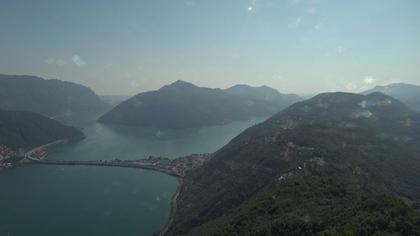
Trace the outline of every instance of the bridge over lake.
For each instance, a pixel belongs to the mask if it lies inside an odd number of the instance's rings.
[[[32,157],[28,154],[25,158],[30,164],[53,165],[62,165],[97,166],[120,167],[131,168],[135,168],[151,170],[160,172],[177,177],[181,178],[185,176],[187,171],[198,167],[202,165],[211,158],[211,154],[194,154],[188,156],[171,159],[163,157],[155,157],[151,156],[147,159],[131,160],[121,160],[117,159],[113,160],[89,160],[85,161],[71,160],[51,160],[39,159]]]
[[[171,164],[173,162],[166,163],[162,163],[157,161],[153,162],[147,161],[147,159],[143,160],[105,160],[83,161],[68,161],[46,160],[42,160],[30,159],[30,164],[51,165],[65,165],[72,166],[70,165],[85,166],[101,166],[116,167],[135,168],[151,170],[160,172],[177,177],[183,177],[185,170],[179,168],[178,166]]]

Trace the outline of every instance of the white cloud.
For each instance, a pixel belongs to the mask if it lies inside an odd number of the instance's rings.
[[[353,82],[347,81],[346,81],[344,85],[344,88],[349,91],[354,91],[359,89],[359,86]]]
[[[87,66],[87,63],[78,55],[74,55],[71,59],[74,64],[79,67],[83,67]]]
[[[257,2],[257,0],[252,0],[250,4],[247,9],[249,12],[253,11],[255,6],[256,6]]]
[[[341,87],[345,90],[349,91],[350,92],[359,92],[367,90],[372,87],[372,85],[377,83],[378,79],[377,79],[372,76],[366,76],[362,78],[364,79],[357,80],[353,80],[349,81],[349,80],[343,82]]]
[[[290,23],[289,23],[288,27],[291,28],[298,28],[300,25],[302,21],[302,18],[301,17],[297,17]]]
[[[67,62],[61,59],[49,58],[45,60],[45,64],[46,63],[49,65],[53,65],[61,67],[67,64]]]
[[[364,81],[364,82],[366,85],[370,85],[374,83],[376,80],[374,77],[370,76],[366,76],[363,81]]]
[[[340,54],[340,55],[346,52],[347,51],[345,47],[341,45],[337,46],[337,50],[336,48],[338,54]]]

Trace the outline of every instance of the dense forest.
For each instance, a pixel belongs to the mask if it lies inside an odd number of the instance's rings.
[[[238,85],[225,90],[200,87],[194,85],[183,81],[177,81],[156,91],[141,93],[122,103],[117,106],[109,112],[99,118],[99,122],[109,124],[135,125],[137,126],[167,128],[184,128],[223,124],[238,120],[248,119],[254,117],[264,117],[274,114],[295,102],[301,100],[297,95],[288,95],[279,93],[278,91],[265,86],[261,87],[253,87],[245,85]]]
[[[420,189],[418,184],[420,164],[420,116],[398,100],[380,93],[365,95],[341,93],[327,93],[293,105],[264,122],[246,130],[217,152],[211,160],[202,167],[187,174],[178,201],[179,206],[172,226],[167,235],[189,234],[194,235],[369,235],[418,235],[420,227],[415,209],[419,207]]]
[[[54,120],[32,112],[8,111],[0,110],[0,146],[6,146],[13,149],[21,148],[25,148],[25,149],[42,145],[59,140],[75,141],[84,138],[83,133],[78,129],[68,126],[63,125]]]

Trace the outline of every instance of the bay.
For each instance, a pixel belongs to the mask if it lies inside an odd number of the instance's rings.
[[[0,235],[11,235],[24,236],[33,235],[52,236],[60,235],[64,236],[77,235],[81,236],[112,235],[149,235],[160,230],[169,219],[169,202],[177,187],[177,180],[173,177],[160,173],[138,169],[84,166],[50,166],[28,165],[0,172]],[[246,128],[263,120],[259,119],[235,122],[226,125],[182,130],[166,130],[110,126],[103,125],[93,122],[83,125],[83,131],[87,138],[76,143],[50,148],[47,158],[53,160],[88,160],[135,159],[146,158],[150,155],[173,158],[194,153],[209,153],[217,150]]]

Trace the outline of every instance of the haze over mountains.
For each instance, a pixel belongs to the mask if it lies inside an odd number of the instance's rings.
[[[302,100],[296,95],[286,95],[266,86],[260,87],[252,87],[245,85],[237,85],[227,89],[217,89],[198,87],[190,83],[182,81],[177,81],[169,85],[162,87],[160,90],[141,93],[120,104],[104,115],[99,118],[99,122],[109,124],[148,126],[164,128],[183,128],[222,124],[228,123],[232,121],[245,119],[255,117],[269,116],[275,113],[297,101]]]
[[[7,146],[8,148],[15,149],[22,148],[26,149],[42,145],[59,140],[73,141],[82,139],[84,136],[82,132],[78,129],[60,124],[59,122],[54,120],[32,112],[10,111],[0,110],[0,146]]]
[[[69,82],[57,80],[46,80],[39,77],[33,76],[5,75],[0,75],[0,109],[9,110],[15,110],[36,112],[45,116],[57,119],[66,119],[67,117],[87,115],[98,115],[106,111],[110,106],[102,101],[91,89],[81,85]]]
[[[359,236],[420,236],[420,0],[353,0],[349,1],[305,0],[90,0],[86,1],[22,0],[0,0],[0,201],[0,236]]]
[[[413,109],[420,112],[420,86],[418,85],[414,85],[403,83],[394,83],[396,84],[392,84],[384,86],[377,86],[374,88],[363,92],[363,94],[368,94],[374,92],[381,92],[388,95],[393,97],[403,102]]]
[[[47,80],[34,76],[6,75],[0,75],[0,146],[5,146],[12,149],[24,148],[25,149],[43,145],[60,140],[66,140],[70,141],[79,140],[84,137],[83,133],[78,129],[61,124],[60,121],[66,121],[78,119],[82,119],[88,116],[96,116],[110,107],[100,100],[98,96],[90,89],[84,86],[73,83],[56,80]]]
[[[201,167],[188,172],[182,181],[175,216],[166,235],[378,235],[420,235],[420,217],[416,210],[420,209],[420,113],[413,111],[420,106],[419,86],[400,84],[378,87],[360,94],[340,93],[324,93],[304,101],[297,95],[283,94],[267,86],[253,87],[246,85],[236,85],[227,89],[216,89],[200,87],[184,81],[177,81],[158,90],[141,93],[120,103],[99,118],[99,123],[176,129],[216,125],[256,117],[273,116],[264,122],[247,129],[213,154],[211,159]],[[54,80],[46,80],[32,76],[12,76],[0,75],[0,145],[13,149],[35,147],[59,140],[81,140],[85,135],[76,128],[63,125],[47,116],[57,119],[71,115],[96,114],[107,111],[108,106],[92,90],[81,85]],[[125,97],[105,96],[101,98],[115,105]]]
[[[130,98],[130,96],[116,95],[101,95],[99,96],[101,100],[113,107]]]
[[[413,208],[408,207],[406,203],[418,208],[420,199],[420,171],[420,114],[412,111],[398,100],[380,93],[365,95],[341,93],[326,93],[293,105],[275,115],[266,121],[245,131],[220,150],[214,153],[214,157],[202,167],[187,174],[179,196],[176,216],[167,235],[350,235],[420,235],[420,218]]]

